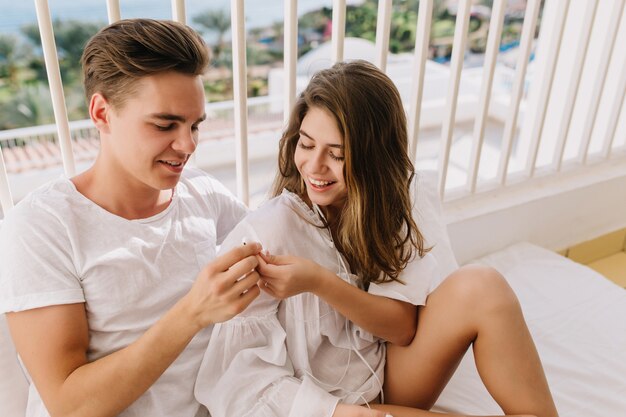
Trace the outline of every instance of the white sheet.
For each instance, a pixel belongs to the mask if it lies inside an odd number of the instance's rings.
[[[547,250],[525,243],[521,243],[479,259],[477,262],[493,266],[505,276],[520,300],[525,317],[538,349],[560,415],[564,417],[626,417],[626,290],[614,284],[593,270]],[[483,415],[502,413],[484,388],[474,367],[473,356],[470,351],[463,360],[457,372],[433,409],[438,411],[459,412]]]

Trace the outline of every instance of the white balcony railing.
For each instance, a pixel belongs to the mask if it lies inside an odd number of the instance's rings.
[[[503,22],[506,0],[494,0],[483,70],[463,70],[472,0],[459,0],[450,67],[440,68],[426,61],[434,0],[420,0],[414,50],[407,75],[394,79],[402,84],[409,125],[411,152],[420,167],[420,157],[438,141],[436,169],[439,173],[439,190],[451,223],[516,203],[523,188],[560,186],[565,179],[588,173],[587,178],[608,179],[626,175],[626,108],[623,104],[626,93],[626,15],[625,0],[545,0],[539,37],[535,39],[542,0],[528,0],[515,69],[504,69],[496,65]],[[245,1],[231,0],[233,56],[234,99],[231,103],[210,105],[210,110],[232,112],[232,119],[224,129],[234,132],[238,197],[247,202],[249,197],[248,139],[256,127],[254,107],[266,105],[272,108],[271,129],[279,131],[293,103],[300,84],[297,74],[297,0],[285,0],[285,35],[282,98],[248,99],[246,92]],[[46,162],[62,160],[66,175],[74,175],[76,163],[95,143],[87,122],[68,123],[47,0],[35,0],[54,108],[56,136],[51,133],[51,126],[34,129],[19,138],[14,132],[0,137],[0,201],[5,212],[13,205],[6,171],[15,172],[15,152],[49,152],[53,155]],[[395,67],[389,59],[388,48],[392,0],[379,0],[378,19],[374,63],[394,77]],[[346,0],[334,0],[331,61],[344,59],[345,28]],[[185,22],[184,0],[172,0],[173,19]],[[110,22],[120,18],[119,0],[107,0]],[[530,77],[529,59],[535,43],[535,57]],[[483,175],[488,155],[493,169]],[[439,76],[436,95],[432,95],[433,81]],[[505,78],[509,88],[503,93],[499,86]],[[493,123],[501,130],[494,143]],[[215,127],[206,129],[207,134],[221,130]],[[440,129],[432,140],[434,124]],[[528,199],[534,193],[525,190]]]

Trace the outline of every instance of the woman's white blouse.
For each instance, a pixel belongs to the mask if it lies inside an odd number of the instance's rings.
[[[262,292],[260,296],[242,313],[228,322],[215,325],[196,382],[195,393],[198,400],[207,406],[213,417],[251,416],[268,417],[316,417],[331,416],[338,402],[360,404],[374,400],[380,394],[385,361],[385,345],[383,341],[350,322],[321,299],[308,292],[280,301]],[[334,272],[344,280],[356,285],[356,277],[347,270],[347,263],[333,245],[332,238],[318,215],[296,195],[285,190],[281,195],[271,200],[245,218],[222,243],[221,253],[241,244],[243,240],[260,242],[274,255],[288,254],[308,258]],[[414,259],[400,275],[401,283],[370,284],[368,292],[422,306],[435,280],[436,260],[428,253],[424,258]]]

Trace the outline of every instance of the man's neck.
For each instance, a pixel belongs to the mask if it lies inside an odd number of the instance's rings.
[[[129,178],[118,178],[119,171],[111,170],[96,161],[94,165],[86,171],[71,179],[78,191],[93,202],[111,213],[129,220],[148,218],[161,212],[169,206],[173,196],[173,190],[156,190]]]

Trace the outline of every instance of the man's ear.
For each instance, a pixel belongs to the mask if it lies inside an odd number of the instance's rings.
[[[92,95],[89,105],[89,115],[95,126],[101,133],[110,133],[109,118],[109,114],[112,110],[110,103],[107,100],[101,93],[97,92]]]

